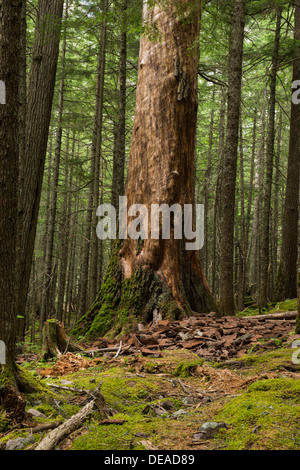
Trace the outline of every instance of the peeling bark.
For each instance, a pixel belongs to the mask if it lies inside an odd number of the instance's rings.
[[[194,203],[194,159],[197,113],[197,78],[199,57],[197,44],[200,25],[200,1],[193,5],[188,0],[181,0],[179,11],[172,5],[150,7],[145,0],[143,6],[143,16],[146,23],[159,32],[159,40],[150,41],[148,37],[141,37],[135,117],[125,193],[128,199],[128,207],[134,204],[142,204],[148,209],[148,239],[142,240],[125,239],[122,247],[111,264],[99,296],[80,323],[81,328],[103,333],[112,328],[115,334],[121,332],[131,321],[149,321],[155,308],[165,316],[177,317],[195,311],[206,313],[215,308],[211,292],[202,270],[198,251],[186,251],[185,240],[174,239],[174,226],[171,227],[171,240],[164,240],[161,235],[162,227],[160,223],[160,239],[151,239],[151,204],[183,205]]]

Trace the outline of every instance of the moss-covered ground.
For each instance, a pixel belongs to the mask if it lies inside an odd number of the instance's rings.
[[[283,301],[274,303],[269,303],[267,307],[268,308],[263,309],[260,311],[258,306],[257,305],[252,303],[245,309],[241,312],[238,313],[237,316],[246,316],[257,315],[261,313],[277,313],[291,311],[297,311],[298,306],[297,305],[297,299],[288,299]]]
[[[41,377],[40,372],[45,367],[49,368],[49,363],[23,363],[24,370],[41,383],[40,392],[26,396],[27,409],[34,408],[44,414],[43,418],[30,417],[22,426],[11,428],[5,416],[0,416],[0,449],[9,439],[28,436],[31,427],[44,422],[64,421],[81,409],[84,397],[78,393],[50,388],[48,383],[59,385],[64,381],[69,381],[69,387],[88,390],[93,389],[101,382],[101,389],[111,412],[111,419],[122,420],[122,424],[99,425],[104,417],[97,411],[81,428],[60,444],[60,449],[77,450],[138,450],[142,449],[173,450],[300,450],[300,366],[292,362],[293,349],[287,344],[270,352],[257,352],[227,363],[210,364],[199,359],[197,355],[186,350],[175,350],[163,351],[161,358],[151,358],[140,355],[111,358],[100,358],[96,365],[70,374],[57,377]],[[194,436],[201,425],[207,421],[224,422],[228,425],[211,439],[198,439]],[[44,434],[33,434],[35,443],[39,441]]]

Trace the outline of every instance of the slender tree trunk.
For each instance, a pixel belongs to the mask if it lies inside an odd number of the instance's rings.
[[[249,290],[250,278],[250,262],[251,244],[249,238],[251,218],[251,213],[253,198],[254,179],[255,169],[255,165],[256,159],[255,161],[256,151],[256,138],[257,116],[257,111],[255,108],[253,122],[252,147],[252,152],[251,165],[249,186],[249,190],[247,206],[247,210],[245,227],[246,253],[246,289]]]
[[[62,213],[58,237],[59,241],[60,249],[59,276],[58,289],[57,308],[56,317],[59,322],[63,322],[65,303],[64,304],[66,286],[67,268],[68,264],[69,252],[70,219],[70,202],[71,200],[70,189],[72,185],[72,165],[70,169],[66,164],[64,179],[66,181],[69,192],[64,194],[62,209]],[[69,158],[69,151],[70,131],[68,128],[67,135],[66,158]]]
[[[160,30],[160,42],[151,41],[146,37],[141,37],[141,44],[135,118],[125,194],[129,206],[142,203],[151,215],[151,204],[167,204],[171,207],[175,202],[181,206],[194,203],[194,167],[197,108],[198,51],[196,45],[199,36],[200,6],[198,2],[192,5],[188,0],[181,0],[179,13],[172,4],[163,7],[156,5],[151,10],[146,0],[143,5],[143,17]],[[112,259],[99,295],[94,304],[77,326],[77,331],[82,328],[90,330],[87,336],[98,335],[110,329],[114,335],[132,327],[136,322],[150,321],[156,308],[163,316],[175,318],[192,311],[209,312],[214,306],[212,295],[202,271],[198,250],[185,250],[185,240],[176,239],[172,233],[175,229],[173,224],[170,239],[162,239],[162,225],[159,226],[159,238],[155,240],[151,228],[151,218],[141,220],[141,226],[148,229],[148,238],[143,240],[125,239],[122,247]],[[185,21],[180,20],[183,12],[185,16]]]
[[[99,202],[99,195],[100,177],[102,154],[102,138],[103,116],[104,81],[105,75],[106,45],[107,33],[106,18],[108,11],[108,0],[104,0],[102,9],[103,15],[103,21],[101,25],[101,30],[100,47],[98,60],[97,83],[94,123],[94,134],[92,156],[95,162],[95,172],[93,182],[93,203],[92,226],[91,238],[90,285],[90,293],[89,300],[91,304],[96,296],[100,286],[98,284],[98,258],[99,244],[101,243],[97,237],[96,232],[97,219],[96,212]]]
[[[212,107],[210,121],[209,141],[208,156],[207,165],[205,174],[204,191],[204,245],[203,249],[204,251],[204,265],[205,275],[208,279],[209,265],[209,251],[210,246],[208,232],[208,226],[209,214],[210,206],[209,208],[210,196],[210,185],[212,165],[212,155],[213,139],[214,117],[215,113],[214,109],[215,95],[215,90],[214,88],[212,99]]]
[[[245,286],[246,266],[246,240],[245,213],[245,199],[244,166],[243,136],[242,119],[242,113],[240,119],[240,180],[240,202],[241,206],[240,209],[240,231],[239,254],[239,280],[237,288],[238,296],[238,309],[243,311],[244,307]]]
[[[47,239],[46,257],[45,264],[45,289],[42,298],[40,324],[40,339],[42,336],[42,332],[44,323],[51,312],[53,304],[53,296],[51,296],[51,291],[55,285],[53,276],[55,267],[53,263],[54,242],[54,238],[56,222],[56,215],[60,167],[62,138],[62,125],[64,101],[64,90],[65,82],[64,78],[65,70],[66,40],[66,36],[65,35],[62,47],[62,77],[60,81],[59,88],[58,118],[56,136],[55,157],[53,169],[52,194],[49,216]],[[66,19],[68,15],[68,0],[66,2]]]
[[[93,191],[93,184],[95,173],[95,159],[91,157],[91,165],[90,174],[91,180],[89,189],[87,213],[84,233],[84,237],[82,243],[81,261],[79,294],[78,307],[80,316],[84,314],[86,311],[89,299],[88,298],[89,273],[90,257],[91,228],[92,224],[93,202],[94,198]]]
[[[221,233],[222,231],[221,248],[220,285],[220,299],[221,297],[220,312],[221,315],[235,315],[235,309],[233,283],[233,262],[234,240],[234,220],[235,198],[237,158],[239,132],[239,119],[241,104],[241,89],[242,67],[245,16],[246,2],[243,0],[234,0],[233,5],[232,30],[230,43],[229,60],[228,99],[227,131],[225,157],[223,175],[223,184],[222,195],[223,199]]]
[[[297,275],[297,288],[298,306],[298,312],[296,324],[296,334],[300,334],[300,226],[298,229],[298,256]]]
[[[126,93],[127,89],[126,84],[126,76],[127,66],[126,62],[127,58],[127,0],[122,0],[122,11],[120,51],[119,76],[120,85],[119,92],[119,109],[114,140],[113,167],[112,192],[111,203],[116,209],[116,213],[119,214],[119,196],[124,196],[124,180],[125,158],[125,147],[126,125]]]
[[[279,208],[280,176],[280,156],[281,150],[282,128],[282,110],[280,110],[279,115],[278,129],[277,138],[277,145],[275,163],[275,171],[274,194],[274,206],[272,238],[272,253],[271,268],[272,266],[271,275],[272,280],[271,285],[271,290],[270,295],[272,300],[275,295],[276,280],[278,267],[278,233],[279,223],[278,225],[279,217]]]
[[[269,109],[269,120],[267,140],[266,159],[266,173],[264,199],[263,216],[263,220],[261,226],[261,264],[259,288],[259,304],[261,308],[266,308],[268,299],[267,294],[268,283],[269,261],[269,247],[271,204],[272,183],[274,156],[275,126],[276,83],[278,59],[279,52],[281,23],[282,7],[277,7],[277,16],[274,46],[272,60],[272,67],[270,75],[270,86]]]
[[[223,86],[222,90],[220,114],[219,131],[219,162],[214,205],[214,221],[213,244],[213,252],[212,275],[212,291],[215,297],[218,298],[219,290],[219,269],[216,268],[220,263],[220,245],[221,235],[220,231],[221,211],[222,183],[223,179],[224,151],[225,124],[226,104],[226,91]]]
[[[264,90],[263,107],[261,117],[261,122],[260,129],[261,139],[257,162],[257,169],[255,177],[255,190],[256,194],[254,202],[253,228],[252,231],[252,261],[250,279],[251,277],[251,294],[258,294],[258,290],[260,267],[260,238],[259,236],[262,217],[262,206],[263,192],[264,170],[265,140],[266,114],[267,90]]]
[[[64,321],[69,326],[71,318],[72,302],[72,296],[74,280],[74,271],[76,248],[76,228],[77,222],[76,203],[77,205],[76,198],[73,202],[73,192],[75,185],[73,174],[73,167],[71,164],[70,172],[69,193],[67,214],[68,220],[68,241],[67,239],[69,256],[68,257],[68,265],[66,290],[65,307],[66,316]],[[73,161],[75,157],[75,146],[76,142],[75,135],[76,137],[75,131],[72,137],[72,150],[71,157]],[[71,214],[73,210],[75,213]]]
[[[29,283],[36,231],[46,153],[51,112],[54,89],[59,48],[60,28],[64,0],[38,0],[36,29],[32,55],[32,59],[29,76],[27,100],[26,129],[26,144],[24,161],[22,166],[24,182],[20,199],[20,210],[18,224],[22,224],[22,236],[20,243],[18,262],[18,314],[24,314]]]
[[[282,242],[280,264],[278,275],[277,288],[277,299],[282,300],[286,298],[295,298],[297,295],[297,229],[299,216],[298,213],[299,189],[299,152],[300,130],[300,105],[292,103],[291,108],[290,135],[287,177],[282,229]],[[300,48],[297,43],[293,65],[293,82],[300,79],[300,58],[299,60]],[[295,0],[295,16],[294,39],[300,42],[300,5]]]

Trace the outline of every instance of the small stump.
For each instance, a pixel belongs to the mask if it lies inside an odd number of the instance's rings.
[[[60,322],[56,320],[49,320],[44,323],[42,337],[42,350],[43,358],[46,359],[63,355],[67,352],[75,352],[82,351],[82,348],[71,341],[67,335],[64,329],[64,325]]]

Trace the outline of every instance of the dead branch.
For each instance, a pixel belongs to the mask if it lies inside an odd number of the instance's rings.
[[[270,320],[291,320],[296,318],[297,316],[297,311],[290,311],[288,312],[282,312],[270,314],[262,314],[260,315],[250,316],[242,317],[250,320]]]
[[[108,415],[108,409],[104,398],[100,390],[101,383],[94,391],[90,392],[91,399],[88,402],[79,412],[63,423],[57,428],[53,430],[48,434],[44,437],[35,449],[36,450],[50,450],[54,449],[57,444],[73,432],[81,427],[89,416],[91,415],[95,407],[102,411],[106,418]]]

